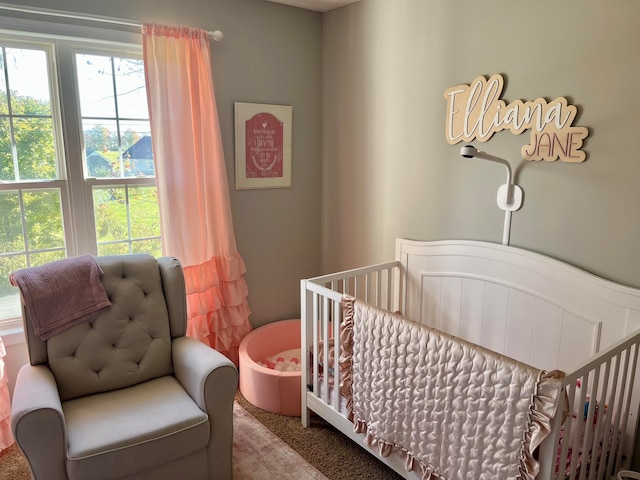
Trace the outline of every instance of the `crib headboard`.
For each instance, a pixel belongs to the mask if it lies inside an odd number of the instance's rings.
[[[611,282],[549,257],[514,247],[475,241],[441,241],[427,242],[396,239],[396,258],[401,264],[402,289],[401,310],[407,317],[486,347],[539,368],[570,370],[605,347],[640,328],[640,290]]]

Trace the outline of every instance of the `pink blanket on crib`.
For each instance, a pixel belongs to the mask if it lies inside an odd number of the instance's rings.
[[[395,450],[405,457],[407,470],[421,470],[424,479],[441,479],[468,478],[490,480],[503,478],[532,480],[540,469],[533,453],[549,432],[564,374],[557,371],[547,373],[457,338],[412,322],[402,317],[347,297],[343,300],[344,314],[341,337],[344,354],[340,363],[342,374],[341,392],[347,396],[347,406],[356,431],[365,434],[368,444],[385,457]]]
[[[13,272],[10,276],[10,282],[20,289],[28,316],[34,331],[41,339],[46,340],[72,326],[92,318],[112,305],[99,278],[103,272],[93,256],[86,255],[51,262],[38,267],[30,267]]]

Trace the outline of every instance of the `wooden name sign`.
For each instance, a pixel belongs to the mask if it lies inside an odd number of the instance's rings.
[[[522,147],[521,152],[523,159],[537,161],[541,160],[550,161],[581,162],[585,160],[586,154],[580,150],[584,140],[588,135],[588,128],[571,126],[578,110],[575,106],[569,105],[565,97],[559,97],[549,102],[542,98],[525,102],[517,100],[507,105],[501,98],[504,82],[501,75],[497,74],[487,79],[482,76],[477,77],[470,85],[459,85],[446,90],[445,97],[447,101],[446,124],[446,137],[449,144],[474,141],[485,142],[496,132],[506,129],[517,135],[527,129],[531,129],[531,143]]]

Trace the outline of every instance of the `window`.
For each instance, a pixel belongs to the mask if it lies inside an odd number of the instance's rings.
[[[19,292],[8,281],[10,271],[84,253],[102,255],[145,252],[158,257],[161,253],[160,225],[143,64],[139,46],[74,41],[50,37],[40,41],[16,34],[0,36],[0,327],[17,326],[20,320]]]

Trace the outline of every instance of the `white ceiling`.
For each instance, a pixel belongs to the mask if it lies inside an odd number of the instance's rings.
[[[350,4],[360,0],[266,0],[274,3],[278,3],[292,6],[315,11],[324,12]]]

